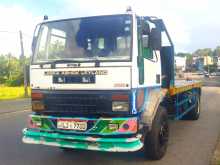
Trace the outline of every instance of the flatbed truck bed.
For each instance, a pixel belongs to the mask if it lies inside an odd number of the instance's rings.
[[[174,86],[169,88],[169,92],[170,96],[175,96],[173,95],[181,94],[183,92],[190,90],[194,88],[200,88],[202,86],[202,82],[193,80],[188,81],[186,80],[175,80],[175,84]]]

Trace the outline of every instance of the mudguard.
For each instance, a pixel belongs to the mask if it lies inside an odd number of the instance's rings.
[[[147,125],[148,128],[151,129],[152,123],[156,114],[158,107],[163,100],[166,95],[168,91],[167,89],[157,88],[158,89],[154,89],[148,90],[147,95],[147,97],[145,99],[145,106],[143,111],[141,115],[141,123],[145,125]]]

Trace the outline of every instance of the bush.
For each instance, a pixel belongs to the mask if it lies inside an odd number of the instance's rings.
[[[18,79],[13,79],[15,80],[6,80],[5,84],[7,85],[5,86],[13,87],[17,86],[21,86],[22,85],[22,81]]]

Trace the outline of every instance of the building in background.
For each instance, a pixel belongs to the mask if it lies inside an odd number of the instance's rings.
[[[177,71],[185,71],[186,69],[186,57],[183,57],[175,56],[175,66]]]
[[[204,66],[211,65],[215,64],[214,63],[213,57],[209,56],[205,56],[203,57],[204,61]]]
[[[193,59],[195,65],[197,70],[202,71],[204,70],[204,67],[212,65],[214,65],[214,58],[211,56],[194,56]]]
[[[216,60],[217,68],[219,71],[220,69],[220,57],[217,57],[217,62]]]

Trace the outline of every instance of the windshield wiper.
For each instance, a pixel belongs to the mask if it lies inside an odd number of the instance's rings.
[[[71,60],[65,59],[61,59],[59,60],[55,60],[50,62],[51,64],[51,68],[54,69],[55,69],[56,64],[63,63],[78,63],[81,61]]]

